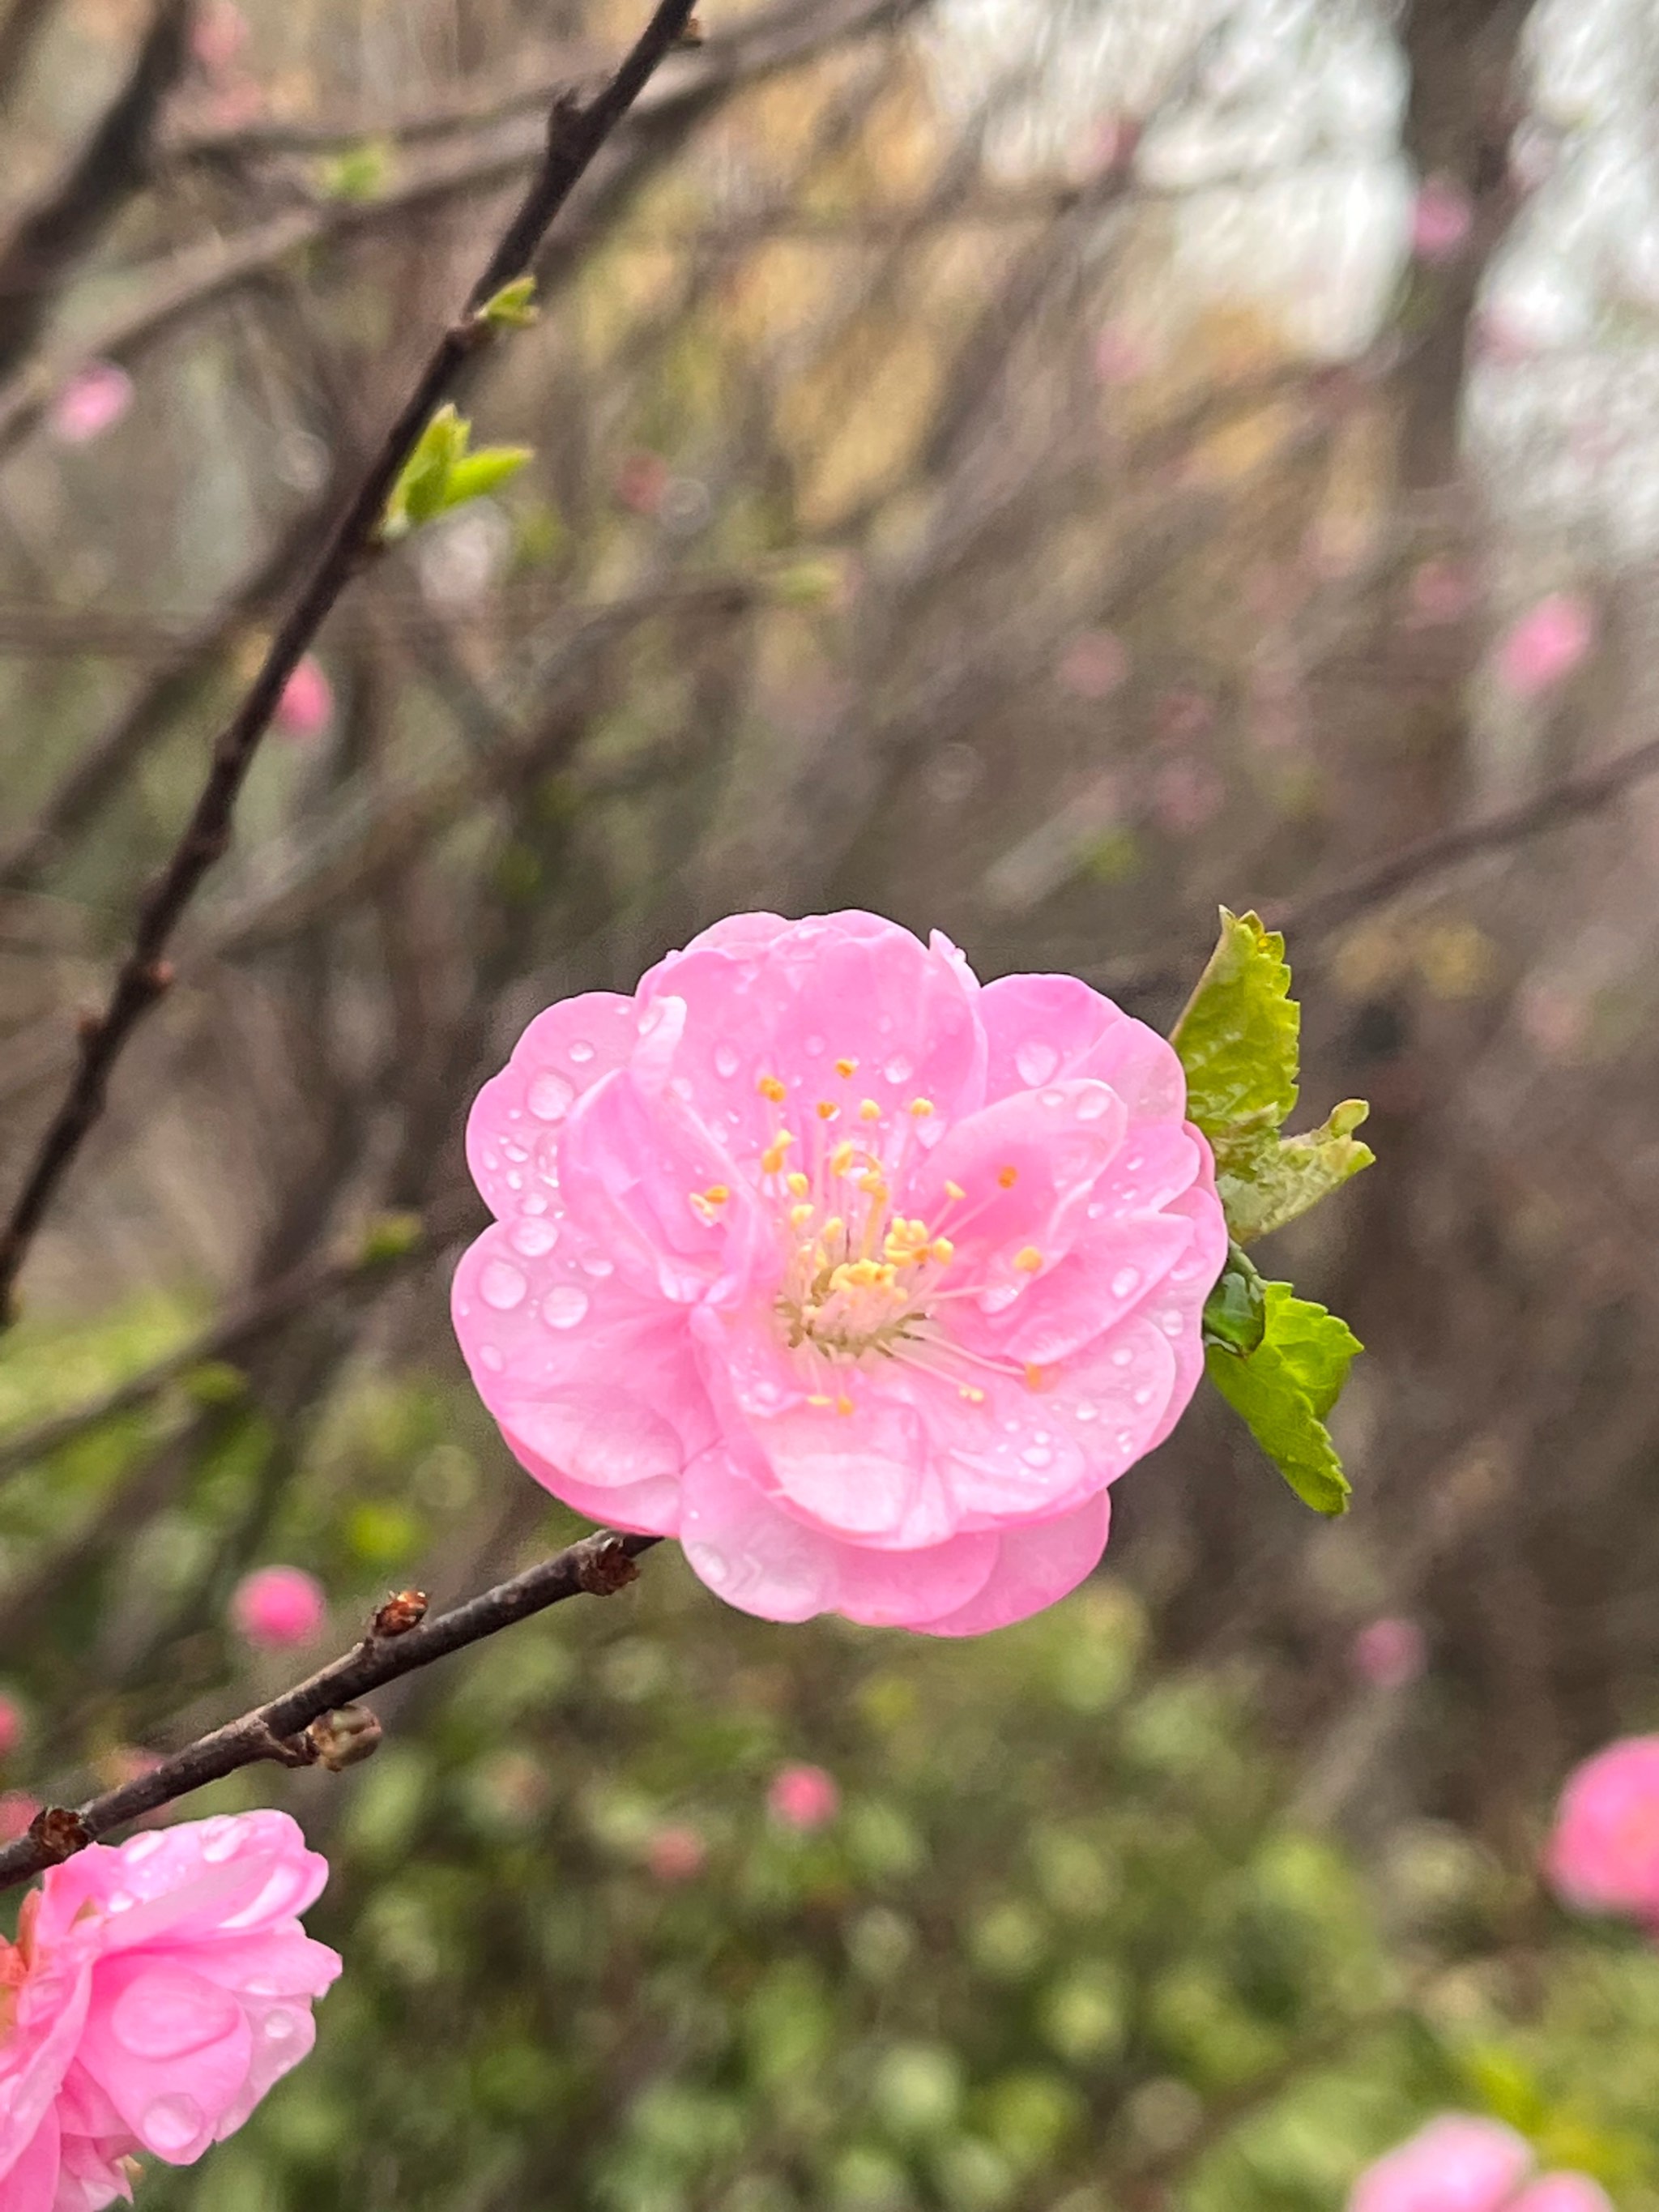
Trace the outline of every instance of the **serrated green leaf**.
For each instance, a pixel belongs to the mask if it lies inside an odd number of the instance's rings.
[[[1249,1354],[1261,1344],[1266,1328],[1265,1287],[1261,1277],[1236,1242],[1230,1245],[1228,1260],[1203,1308],[1202,1324],[1205,1341],[1219,1343],[1242,1354]]]
[[[1256,1350],[1243,1355],[1217,1341],[1206,1346],[1206,1369],[1218,1389],[1246,1422],[1261,1447],[1303,1501],[1325,1516],[1346,1512],[1352,1491],[1323,1421],[1339,1396],[1359,1342],[1344,1322],[1312,1302],[1298,1299],[1285,1283],[1265,1285],[1265,1329]]]
[[[520,472],[534,454],[532,447],[503,446],[486,447],[455,460],[451,465],[444,487],[439,512],[445,512],[492,491]]]
[[[1352,1136],[1369,1111],[1364,1101],[1349,1100],[1338,1106],[1321,1128],[1285,1140],[1278,1133],[1297,1099],[1300,1009],[1290,994],[1291,975],[1280,933],[1267,930],[1253,912],[1239,917],[1223,908],[1218,945],[1171,1037],[1188,1076],[1188,1114],[1208,1138],[1215,1155],[1218,1191],[1233,1240],[1247,1244],[1296,1218],[1374,1160],[1370,1149]]]

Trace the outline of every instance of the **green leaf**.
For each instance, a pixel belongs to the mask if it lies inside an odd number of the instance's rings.
[[[1205,1304],[1202,1320],[1205,1341],[1219,1343],[1241,1354],[1249,1354],[1261,1344],[1266,1328],[1265,1285],[1261,1276],[1237,1242],[1231,1244],[1226,1265]]]
[[[487,447],[456,460],[450,468],[445,485],[440,512],[444,512],[492,491],[520,472],[533,456],[533,447],[501,446]]]
[[[411,1212],[387,1212],[374,1218],[366,1227],[358,1255],[359,1265],[368,1267],[392,1263],[408,1255],[419,1246],[426,1231],[420,1214]]]
[[[453,464],[465,453],[471,428],[452,403],[447,403],[431,417],[404,465],[388,500],[380,536],[390,543],[441,511],[444,488]]]
[[[1372,1161],[1374,1154],[1352,1134],[1369,1113],[1364,1102],[1352,1099],[1338,1106],[1321,1128],[1286,1140],[1278,1132],[1297,1103],[1300,1012],[1290,993],[1291,977],[1281,933],[1267,930],[1254,913],[1239,917],[1223,908],[1218,945],[1171,1037],[1188,1075],[1188,1113],[1210,1141],[1216,1158],[1218,1189],[1232,1237],[1243,1245],[1293,1220]]]
[[[1212,1340],[1206,1347],[1206,1370],[1220,1393],[1248,1424],[1255,1439],[1299,1498],[1317,1511],[1332,1516],[1346,1511],[1352,1492],[1323,1422],[1343,1388],[1352,1358],[1363,1347],[1345,1322],[1312,1302],[1298,1299],[1285,1283],[1267,1283],[1264,1286],[1265,1328],[1256,1349],[1245,1354]]]
[[[477,319],[497,329],[517,329],[530,326],[538,319],[538,311],[533,303],[538,283],[533,275],[523,275],[503,286],[477,310]]]
[[[319,165],[317,173],[318,188],[324,198],[341,202],[362,203],[373,201],[381,195],[389,181],[394,157],[392,147],[384,139],[372,139],[362,142]]]

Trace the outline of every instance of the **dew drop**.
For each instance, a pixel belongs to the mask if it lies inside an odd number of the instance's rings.
[[[150,1830],[136,1835],[122,1846],[122,1856],[130,1866],[141,1863],[163,1847],[164,1837],[159,1831]]]
[[[1131,1364],[1133,1356],[1132,1349],[1127,1346],[1120,1346],[1113,1350],[1110,1355],[1111,1362],[1115,1367],[1125,1368]]]
[[[131,1892],[118,1890],[110,1894],[104,1901],[106,1910],[112,1914],[125,1911],[131,1909],[138,1900]]]
[[[1106,1115],[1111,1102],[1110,1095],[1104,1087],[1086,1089],[1079,1097],[1075,1109],[1077,1118],[1083,1122],[1092,1122],[1101,1119]]]
[[[516,1164],[522,1164],[530,1156],[527,1148],[515,1141],[504,1141],[501,1149],[504,1157]]]
[[[1148,1385],[1142,1385],[1135,1389],[1133,1394],[1133,1401],[1138,1407],[1144,1407],[1152,1402],[1156,1394],[1153,1389]]]
[[[814,1034],[804,1039],[803,1048],[805,1054],[813,1057],[821,1056],[826,1049],[826,1041],[821,1035]]]
[[[721,1079],[729,1079],[737,1073],[740,1063],[738,1054],[728,1044],[723,1043],[716,1047],[713,1056],[715,1071]]]
[[[501,1164],[499,1154],[493,1146],[486,1146],[483,1149],[482,1157],[483,1164],[487,1170],[492,1172],[498,1170]]]
[[[1023,1462],[1027,1466],[1035,1469],[1042,1469],[1052,1463],[1053,1453],[1047,1448],[1035,1443],[1025,1448],[1020,1455]]]
[[[902,1054],[895,1055],[888,1060],[884,1070],[884,1079],[890,1084],[900,1086],[909,1082],[915,1075],[915,1066],[910,1059]]]
[[[1182,1317],[1178,1311],[1169,1310],[1157,1316],[1157,1324],[1167,1336],[1176,1337],[1182,1334]]]
[[[1092,1220],[1101,1218],[1107,1211],[1106,1204],[1099,1200],[1091,1203],[1087,1208],[1087,1218]]]
[[[1133,1431],[1123,1430],[1118,1432],[1115,1442],[1118,1449],[1126,1451],[1133,1449],[1136,1441]]]
[[[1044,1108],[1052,1111],[1063,1107],[1066,1103],[1066,1094],[1059,1089],[1049,1089],[1040,1092],[1040,1102]]]
[[[204,1824],[199,1833],[199,1844],[203,1857],[212,1863],[222,1863],[234,1856],[238,1848],[238,1836],[235,1823],[227,1817],[221,1816]]]
[[[579,1065],[584,1065],[592,1060],[595,1054],[595,1048],[591,1042],[584,1039],[578,1039],[572,1042],[568,1048],[568,1055],[571,1061]]]
[[[504,1355],[497,1346],[487,1344],[480,1347],[478,1356],[480,1363],[487,1371],[493,1373],[502,1372],[506,1364]]]
[[[1131,1295],[1140,1281],[1139,1271],[1133,1267],[1125,1267],[1116,1272],[1111,1279],[1110,1290],[1114,1298],[1125,1298]]]
[[[1012,1283],[991,1285],[978,1294],[976,1302],[981,1310],[991,1316],[1004,1313],[1019,1297],[1019,1286]]]
[[[261,2033],[265,2043],[274,2045],[283,2045],[292,2040],[297,2031],[297,2023],[292,2012],[285,2009],[275,2009],[264,2016],[261,2027]]]
[[[1126,1159],[1123,1164],[1126,1171],[1131,1173],[1138,1171],[1143,1165],[1143,1156],[1134,1155]]]
[[[533,1079],[529,1087],[526,1102],[532,1115],[544,1122],[556,1122],[562,1120],[567,1113],[574,1096],[572,1085],[564,1079],[549,1071],[543,1071]]]
[[[1030,1087],[1035,1087],[1048,1081],[1059,1063],[1059,1054],[1056,1048],[1043,1040],[1032,1039],[1022,1043],[1016,1051],[1015,1059],[1017,1070],[1023,1082]]]
[[[1075,1419],[1083,1423],[1092,1422],[1097,1416],[1097,1409],[1091,1401],[1079,1401],[1073,1408]]]
[[[602,1253],[591,1251],[582,1255],[580,1263],[586,1273],[596,1279],[605,1279],[615,1273],[614,1263]]]
[[[668,1087],[672,1093],[683,1100],[690,1100],[694,1095],[694,1087],[690,1079],[684,1075],[677,1075],[671,1079]]]
[[[526,1279],[519,1269],[506,1261],[496,1259],[486,1264],[479,1277],[479,1294],[485,1304],[495,1310],[504,1312],[513,1310],[522,1302],[527,1289]]]
[[[524,1198],[521,1204],[521,1211],[526,1215],[539,1216],[546,1213],[548,1204],[546,1197],[538,1193],[532,1193]]]
[[[568,1329],[579,1324],[588,1312],[589,1300],[586,1293],[574,1285],[560,1285],[552,1289],[543,1300],[540,1310],[541,1319],[547,1327],[556,1329]]]
[[[524,1179],[521,1174],[515,1170],[508,1172],[505,1179],[508,1188],[516,1194],[522,1190]]]
[[[558,1226],[554,1223],[537,1218],[520,1218],[511,1230],[509,1240],[517,1252],[526,1258],[536,1259],[552,1250],[558,1241]]]
[[[717,1590],[725,1587],[731,1578],[731,1566],[725,1555],[714,1547],[688,1539],[684,1545],[685,1555],[693,1570],[707,1585]]]
[[[202,2108],[193,2098],[179,2093],[156,2099],[146,2108],[143,2125],[143,2135],[146,2146],[164,2158],[180,2152],[196,2140],[203,2127]]]

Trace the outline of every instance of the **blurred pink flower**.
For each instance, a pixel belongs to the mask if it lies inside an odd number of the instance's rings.
[[[659,1829],[651,1839],[647,1854],[647,1866],[653,1877],[665,1884],[675,1885],[696,1879],[702,1871],[707,1863],[707,1846],[696,1829],[686,1825],[670,1825]]]
[[[1625,1914],[1659,1930],[1659,1735],[1618,1740],[1584,1762],[1571,1776],[1564,1790],[1545,1860],[1548,1879],[1565,1903],[1578,1910]]]
[[[1613,2212],[1613,2203],[1603,2189],[1589,2177],[1573,2172],[1548,2174],[1526,2189],[1505,2208],[1505,2212]]]
[[[1458,258],[1473,228],[1474,210],[1468,194],[1457,181],[1443,176],[1431,176],[1424,180],[1414,200],[1412,224],[1412,248],[1416,258],[1431,266],[1444,265]]]
[[[301,659],[287,681],[273,718],[274,726],[288,736],[307,740],[320,735],[328,726],[334,713],[334,696],[330,680],[319,663],[309,654]]]
[[[253,1571],[239,1583],[230,1600],[231,1620],[237,1632],[255,1648],[276,1650],[303,1644],[315,1635],[325,1617],[326,1600],[320,1584],[309,1574],[291,1565],[275,1565]]]
[[[628,454],[618,467],[615,486],[617,497],[623,505],[638,514],[655,516],[670,483],[671,472],[665,459],[653,452],[641,450]]]
[[[1523,1034],[1539,1051],[1553,1059],[1570,1056],[1583,1043],[1590,1027],[1590,1006],[1584,997],[1558,984],[1540,980],[1524,985],[1517,999],[1517,1018]]]
[[[1201,1371],[1200,1310],[1226,1247],[1207,1146],[1184,1121],[1184,1079],[1168,1043],[1071,976],[1010,976],[981,988],[956,948],[860,912],[789,922],[769,914],[732,916],[648,972],[634,997],[591,993],[538,1015],[473,1106],[466,1139],[472,1175],[497,1218],[462,1259],[453,1290],[455,1327],[476,1384],[517,1457],[555,1495],[612,1527],[679,1535],[693,1571],[729,1602],[775,1620],[834,1611],[866,1623],[971,1634],[1028,1615],[1065,1595],[1094,1567],[1107,1538],[1109,1485],[1172,1429]]]
[[[147,1832],[114,1849],[95,1844],[49,1871],[22,1907],[17,1946],[0,1945],[0,2197],[8,2212],[88,2212],[131,2193],[122,2161],[140,2151],[184,2166],[241,2125],[271,2085],[307,2054],[315,2034],[310,2006],[338,1974],[337,1955],[306,1936],[296,1917],[317,1897],[328,1871],[285,1814],[261,1812]]]
[[[1421,1627],[1408,1619],[1385,1616],[1370,1622],[1355,1635],[1351,1650],[1355,1671],[1371,1686],[1385,1689],[1401,1688],[1419,1679],[1425,1668],[1427,1657],[1426,1642]]]
[[[191,33],[191,54],[199,66],[210,74],[221,73],[229,68],[240,57],[247,42],[250,29],[241,9],[230,0],[210,0],[210,3],[198,13]]]
[[[48,428],[60,443],[79,447],[97,438],[121,420],[131,406],[135,389],[127,373],[115,363],[100,361],[88,363],[70,376],[55,394],[48,411]]]
[[[1122,684],[1129,671],[1129,654],[1121,640],[1109,629],[1093,629],[1079,634],[1064,651],[1056,672],[1060,686],[1075,696],[1091,702],[1106,699]]]
[[[13,1698],[3,1692],[0,1692],[0,1759],[9,1756],[16,1747],[24,1732],[24,1717],[22,1709]]]
[[[24,1791],[15,1790],[0,1794],[0,1843],[15,1840],[26,1833],[41,1808],[39,1800]]]
[[[1589,604],[1577,593],[1560,592],[1547,596],[1516,621],[1499,641],[1495,658],[1498,681],[1517,698],[1531,698],[1562,682],[1585,659],[1595,638],[1595,616]]]
[[[775,1776],[768,1791],[767,1806],[773,1818],[781,1825],[799,1832],[810,1832],[830,1824],[840,1809],[841,1794],[838,1784],[828,1771],[817,1765],[797,1763],[785,1765]]]
[[[1405,2142],[1375,2162],[1360,2175],[1348,2198],[1347,2212],[1499,2212],[1533,2168],[1533,2153],[1520,2134],[1496,2120],[1470,2115],[1445,2114],[1431,2121]]]
[[[1181,758],[1165,763],[1157,772],[1152,781],[1152,812],[1157,825],[1170,836],[1191,836],[1211,822],[1220,811],[1225,794],[1222,778],[1208,763],[1196,758]]]
[[[1423,562],[1413,574],[1409,588],[1408,623],[1413,627],[1431,627],[1455,623],[1471,611],[1478,599],[1478,586],[1467,566],[1440,556]]]
[[[1135,382],[1149,372],[1152,363],[1147,346],[1121,324],[1109,324],[1098,333],[1094,351],[1094,368],[1098,381],[1108,387]]]

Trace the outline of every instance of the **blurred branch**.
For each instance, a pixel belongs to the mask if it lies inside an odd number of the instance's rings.
[[[0,25],[0,113],[9,106],[21,82],[33,45],[55,6],[57,0],[14,0]]]
[[[108,1076],[129,1036],[167,990],[173,974],[163,955],[202,879],[227,848],[237,795],[288,682],[335,602],[369,554],[391,491],[434,410],[459,383],[464,368],[494,333],[479,310],[501,286],[524,271],[556,214],[688,22],[692,0],[659,0],[647,27],[607,84],[590,101],[561,100],[551,111],[544,163],[469,295],[463,317],[447,329],[352,501],[336,525],[297,603],[281,627],[240,708],[216,745],[210,773],[172,860],[143,903],[132,945],[103,1013],[82,1026],[79,1061],[66,1096],[49,1124],[0,1241],[0,1328],[11,1316],[13,1286],[41,1220],[103,1105]]]
[[[15,1887],[122,1826],[243,1767],[266,1760],[296,1766],[316,1763],[317,1749],[304,1734],[311,1725],[386,1684],[483,1639],[580,1592],[611,1595],[638,1577],[635,1559],[663,1540],[648,1534],[621,1534],[601,1529],[522,1573],[402,1632],[380,1631],[387,1607],[359,1645],[302,1683],[164,1759],[153,1770],[70,1811],[51,1808],[38,1817],[28,1836],[0,1849],[0,1888]]]
[[[9,372],[36,339],[58,288],[71,265],[88,250],[145,176],[158,110],[185,65],[193,9],[192,0],[155,0],[151,21],[125,85],[77,158],[46,195],[23,215],[0,251],[0,374]]]

